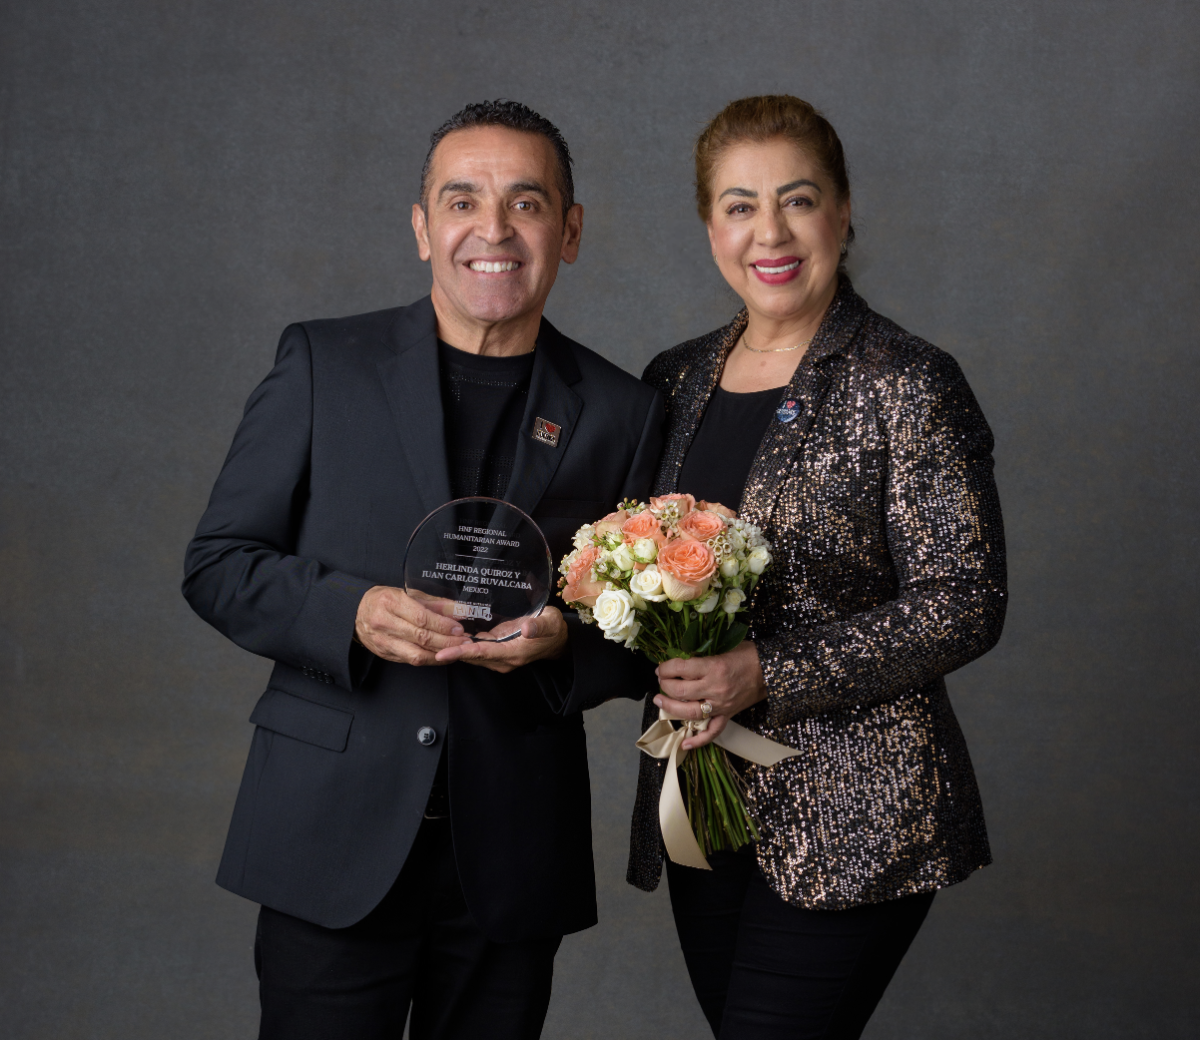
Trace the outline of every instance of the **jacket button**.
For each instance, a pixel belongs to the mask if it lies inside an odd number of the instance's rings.
[[[418,729],[417,738],[420,744],[424,746],[429,746],[435,743],[437,737],[437,733],[435,729],[429,726],[425,726]]]

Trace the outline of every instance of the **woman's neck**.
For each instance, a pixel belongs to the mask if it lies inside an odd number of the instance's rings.
[[[806,309],[803,313],[781,317],[762,314],[749,308],[747,327],[727,358],[720,383],[724,390],[742,393],[786,386],[806,353],[832,301],[836,288],[836,281],[818,307]]]

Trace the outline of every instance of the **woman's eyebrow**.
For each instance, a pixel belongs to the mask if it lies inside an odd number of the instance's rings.
[[[757,192],[749,189],[737,187],[731,187],[722,192],[718,198],[718,200],[728,195],[735,195],[740,197],[753,198],[758,198]]]
[[[799,179],[777,188],[777,196],[785,193],[801,186],[809,186],[820,192],[821,189],[819,185],[807,179]]]

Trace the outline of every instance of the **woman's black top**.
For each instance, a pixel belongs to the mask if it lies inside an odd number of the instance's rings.
[[[754,458],[786,388],[780,387],[746,393],[733,393],[718,386],[708,404],[700,426],[684,460],[678,485],[680,491],[710,502],[717,502],[737,512]]]

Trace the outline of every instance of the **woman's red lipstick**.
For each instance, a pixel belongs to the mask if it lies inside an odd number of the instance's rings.
[[[800,259],[793,256],[786,256],[778,258],[761,259],[751,264],[752,269],[760,281],[772,285],[784,284],[798,276],[801,263]]]

